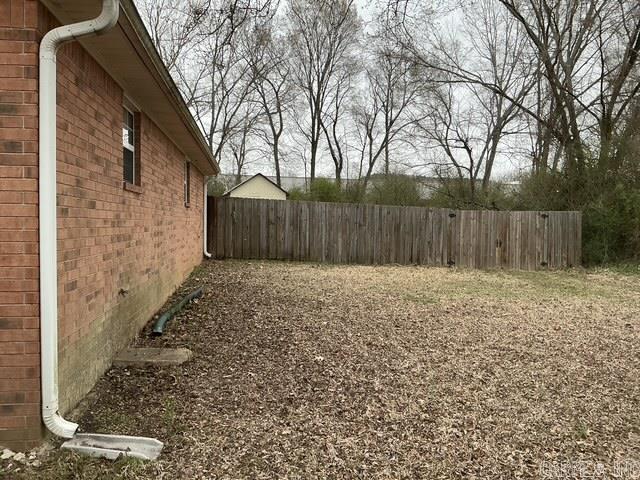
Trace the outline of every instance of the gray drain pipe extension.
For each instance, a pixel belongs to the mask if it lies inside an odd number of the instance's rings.
[[[157,321],[155,322],[152,334],[154,336],[161,336],[163,333],[167,322],[171,319],[187,305],[191,301],[196,298],[201,297],[203,293],[203,289],[204,288],[200,287],[188,295],[184,297],[177,303],[172,306],[172,307],[159,317]]]
[[[56,150],[56,124],[57,120],[56,87],[57,76],[56,57],[57,51],[62,44],[82,37],[104,33],[116,25],[119,17],[119,0],[103,0],[101,13],[97,18],[90,20],[56,28],[48,32],[42,39],[39,52],[40,69],[39,80],[39,215],[40,268],[41,364],[42,418],[47,428],[57,436],[71,439],[79,426],[62,418],[59,413],[58,378],[58,338],[57,275]]]

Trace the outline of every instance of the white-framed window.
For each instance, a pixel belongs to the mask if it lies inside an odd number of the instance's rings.
[[[138,167],[136,160],[136,132],[137,128],[136,121],[136,115],[128,107],[123,107],[123,176],[124,182],[133,185],[139,185],[139,176]]]
[[[191,165],[189,161],[185,159],[184,168],[184,202],[186,207],[190,207],[190,202],[191,170]]]

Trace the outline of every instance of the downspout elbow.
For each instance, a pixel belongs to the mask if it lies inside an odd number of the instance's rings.
[[[60,416],[56,408],[56,411],[51,410],[46,413],[43,413],[43,422],[48,430],[55,435],[62,438],[73,438],[74,435],[78,428],[78,425],[72,422],[66,420]]]
[[[40,53],[41,59],[43,56],[51,56],[55,59],[55,53],[58,47],[66,42],[78,39],[87,36],[100,35],[107,32],[117,24],[119,17],[119,0],[103,0],[102,10],[97,18],[68,25],[63,25],[48,32],[43,38],[41,42]]]

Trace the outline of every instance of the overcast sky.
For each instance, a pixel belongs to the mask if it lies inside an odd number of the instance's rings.
[[[306,172],[301,148],[304,143],[300,138],[295,136],[296,128],[288,128],[282,140],[282,174],[293,176],[304,176]],[[245,165],[245,174],[265,173],[269,175],[274,174],[272,160],[265,149],[254,149],[255,153],[251,154],[252,160]],[[385,5],[387,0],[355,0],[359,14],[365,25],[370,24]],[[399,163],[400,168],[407,163],[417,165],[424,165],[426,152],[407,152],[403,146],[397,153],[396,159]],[[319,152],[320,159],[317,165],[317,174],[324,176],[334,176],[334,164],[323,147]],[[357,164],[360,158],[357,151],[347,148],[348,158],[343,173],[343,177],[352,177],[357,174]],[[515,170],[514,166],[510,160],[501,155],[495,164],[494,172],[498,177]],[[231,173],[233,164],[232,157],[227,157],[226,151],[219,160],[224,173]],[[417,174],[433,174],[424,167],[419,167],[414,170],[409,170]],[[287,0],[280,0],[280,8],[283,13],[286,7]],[[415,4],[420,7],[430,5],[420,2]],[[454,18],[453,22],[459,22],[459,18]],[[307,112],[301,111],[299,115],[303,115]]]

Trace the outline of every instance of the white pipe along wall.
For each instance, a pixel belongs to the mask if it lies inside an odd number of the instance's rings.
[[[208,249],[208,189],[209,177],[205,176],[204,181],[203,187],[204,193],[203,216],[203,253],[206,258],[211,258],[212,256]]]
[[[103,0],[102,10],[99,16],[94,19],[56,28],[48,32],[42,39],[39,54],[40,65],[39,92],[39,149],[40,155],[39,188],[40,280],[40,307],[42,417],[47,429],[57,436],[71,439],[79,426],[62,418],[59,413],[58,380],[58,322],[57,293],[57,253],[56,138],[57,108],[56,101],[57,79],[56,56],[58,48],[64,43],[82,37],[104,33],[115,26],[119,17],[119,0]]]

